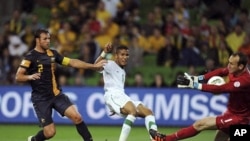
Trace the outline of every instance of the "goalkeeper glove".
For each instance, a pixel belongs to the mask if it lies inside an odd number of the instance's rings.
[[[194,81],[190,75],[186,73],[184,73],[184,76],[178,76],[177,79],[177,85],[178,83],[177,87],[180,88],[192,88],[201,89],[202,85],[202,84],[199,83]],[[198,81],[198,76],[196,80]]]

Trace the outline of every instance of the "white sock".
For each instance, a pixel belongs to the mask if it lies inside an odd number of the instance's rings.
[[[119,139],[119,141],[126,141],[130,132],[132,124],[133,124],[136,118],[132,115],[128,115],[125,120],[123,124]]]
[[[145,125],[148,131],[150,130],[148,129],[152,129],[157,130],[157,126],[155,121],[155,117],[153,115],[149,115],[145,117]]]
[[[155,121],[155,117],[153,115],[149,115],[145,117],[145,125],[148,131],[150,130],[148,129],[153,129],[157,131],[157,126]],[[152,139],[151,135],[150,138]]]

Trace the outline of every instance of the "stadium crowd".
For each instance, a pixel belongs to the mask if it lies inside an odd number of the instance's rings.
[[[30,0],[30,7],[19,7],[13,11],[8,20],[2,22],[0,28],[0,85],[10,85],[17,84],[15,81],[15,74],[23,55],[33,48],[33,32],[39,28],[47,28],[52,36],[52,41],[51,48],[58,50],[62,55],[78,58],[89,63],[93,63],[102,50],[107,41],[111,41],[115,46],[120,45],[125,45],[129,47],[130,51],[130,59],[127,70],[139,67],[143,65],[143,57],[150,54],[156,56],[156,65],[159,67],[170,67],[172,68],[180,66],[187,67],[204,67],[211,69],[221,66],[225,66],[231,53],[239,51],[244,52],[250,57],[250,21],[248,8],[242,6],[243,0],[223,0],[219,1],[211,0],[184,0],[171,0],[173,1],[160,0],[155,4],[149,8],[145,8],[142,1],[138,0],[63,0],[35,1]],[[60,83],[67,85],[67,78],[74,78],[72,85],[84,85],[83,78],[92,76],[93,71],[70,69],[59,66]],[[36,7],[49,9],[50,13],[46,15],[48,23],[41,22],[40,16],[45,13],[38,13],[34,11]]]

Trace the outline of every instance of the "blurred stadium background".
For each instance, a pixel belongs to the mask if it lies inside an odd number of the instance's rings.
[[[228,56],[233,52],[241,51],[250,56],[250,23],[249,14],[250,0],[242,0],[150,0],[7,0],[0,0],[0,111],[0,129],[1,133],[0,140],[18,141],[24,140],[30,135],[35,133],[39,129],[30,100],[30,89],[28,85],[16,83],[14,79],[16,70],[23,55],[28,51],[33,48],[32,44],[33,38],[32,33],[38,28],[47,28],[52,34],[51,48],[58,50],[63,55],[76,58],[92,63],[100,52],[107,41],[112,41],[114,45],[127,45],[130,49],[130,60],[126,69],[127,73],[126,85],[128,94],[135,99],[140,99],[155,112],[160,131],[171,133],[182,127],[190,125],[196,120],[206,116],[219,114],[224,111],[227,100],[226,95],[213,97],[209,94],[193,90],[181,90],[176,88],[175,81],[176,76],[185,72],[194,75],[204,74],[218,67],[226,65]],[[99,73],[86,70],[76,70],[58,66],[59,80],[64,90],[77,105],[84,118],[89,125],[96,141],[116,141],[119,135],[122,119],[108,116],[109,112],[105,107],[102,99],[103,89],[102,91],[103,82]],[[54,116],[58,131],[53,141],[74,141],[80,139],[71,123],[56,114]],[[143,125],[143,120],[139,119],[135,124],[128,141],[148,140],[148,135]],[[206,131],[195,137],[186,141],[211,141],[216,131]],[[112,53],[107,57],[112,58]]]

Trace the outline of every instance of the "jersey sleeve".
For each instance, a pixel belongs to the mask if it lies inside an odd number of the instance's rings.
[[[242,92],[249,91],[250,78],[246,76],[240,76],[242,77],[233,78],[235,79],[231,80],[227,83],[219,86],[215,85],[202,84],[202,90],[207,92],[218,93],[227,93]]]
[[[213,71],[209,72],[204,75],[204,79],[207,80],[213,76],[223,76],[221,77],[229,75],[227,74],[229,73],[227,68],[220,68],[218,69],[217,69]]]
[[[34,59],[31,54],[31,52],[30,52],[26,55],[25,55],[20,64],[20,67],[27,68],[29,68],[32,62],[33,59],[34,61]]]
[[[69,62],[70,62],[70,58],[66,57],[63,56],[58,53],[57,51],[53,50],[53,54],[55,55],[55,61],[60,64],[66,66],[68,66]]]

